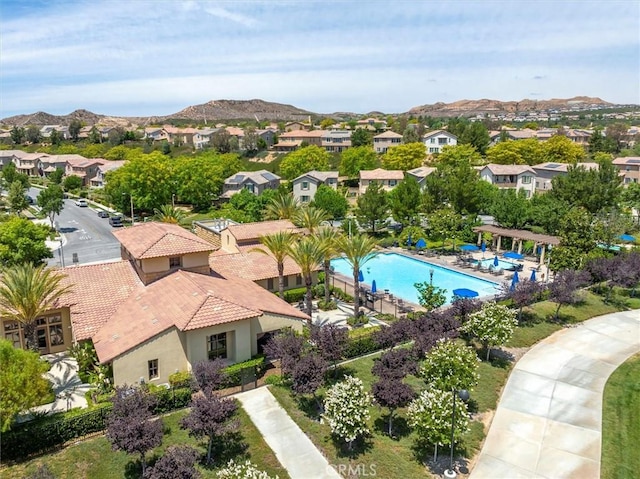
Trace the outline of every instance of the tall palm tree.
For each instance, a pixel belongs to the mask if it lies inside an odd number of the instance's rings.
[[[323,261],[325,293],[325,303],[329,303],[330,291],[330,286],[329,282],[330,274],[330,260],[339,253],[337,242],[340,237],[342,236],[338,230],[330,226],[323,226],[316,231],[315,236],[323,247],[324,253]]]
[[[289,249],[289,255],[296,263],[300,267],[306,288],[305,300],[306,306],[306,312],[310,318],[309,322],[311,325],[312,305],[312,273],[320,268],[325,254],[322,244],[314,237],[306,237],[292,244]]]
[[[268,255],[274,258],[276,262],[279,278],[279,290],[280,298],[284,298],[284,261],[289,255],[289,249],[294,240],[295,235],[293,232],[284,230],[274,233],[270,235],[260,236],[260,241],[266,249],[258,248],[254,248],[249,251]]]
[[[265,212],[265,218],[270,219],[293,219],[300,206],[299,202],[291,193],[285,194],[283,193],[274,198],[270,203],[266,205]]]
[[[297,211],[293,218],[294,223],[298,226],[308,229],[310,234],[314,234],[315,231],[321,224],[329,219],[327,212],[322,209],[310,206],[304,206]]]
[[[159,208],[154,209],[154,220],[165,223],[177,224],[181,222],[185,217],[185,213],[181,210],[170,205],[164,205]]]
[[[35,266],[31,264],[21,264],[4,269],[0,286],[0,316],[17,321],[23,325],[25,338],[28,348],[38,351],[38,344],[36,324],[36,319],[48,311],[57,307],[57,301],[64,295],[71,291],[71,285],[62,285],[61,281],[67,276],[43,266]]]
[[[358,317],[360,310],[359,292],[360,288],[359,279],[359,273],[363,265],[380,253],[376,251],[377,241],[369,236],[356,234],[350,238],[346,237],[342,237],[337,243],[339,249],[344,255],[345,259],[351,266],[353,271],[354,289],[354,317]]]

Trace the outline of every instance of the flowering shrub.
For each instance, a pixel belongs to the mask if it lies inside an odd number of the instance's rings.
[[[337,383],[327,391],[324,403],[324,417],[328,422],[333,434],[348,443],[350,449],[354,440],[361,436],[370,433],[366,422],[370,419],[369,408],[371,404],[371,396],[364,390],[363,383],[360,379],[350,376],[346,376],[344,381]]]
[[[483,305],[481,310],[471,314],[468,321],[461,329],[473,335],[484,344],[487,350],[487,360],[489,359],[490,345],[502,345],[510,339],[517,324],[517,312],[511,308],[491,302],[488,302]]]
[[[277,475],[274,477],[270,476],[265,472],[258,469],[257,466],[252,463],[248,460],[244,463],[235,463],[232,458],[224,468],[218,471],[217,476],[218,479],[280,479]]]
[[[447,391],[454,389],[470,389],[477,384],[479,378],[477,372],[479,360],[473,349],[451,340],[441,339],[436,344],[428,353],[420,367],[419,372],[426,382],[436,388]]]

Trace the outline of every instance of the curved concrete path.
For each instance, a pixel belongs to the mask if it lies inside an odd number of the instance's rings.
[[[279,404],[267,387],[262,387],[249,391],[240,393],[235,395],[263,437],[265,441],[274,452],[278,460],[287,471],[292,479],[340,479],[341,477],[305,434]]]
[[[471,479],[502,478],[596,479],[600,477],[602,410],[602,397],[605,384],[611,373],[623,362],[635,353],[640,352],[640,311],[636,310],[601,316],[553,334],[532,348],[515,365],[503,392],[482,450],[470,476]]]

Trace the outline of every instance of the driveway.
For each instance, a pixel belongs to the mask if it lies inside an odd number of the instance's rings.
[[[621,363],[640,350],[640,311],[635,310],[600,316],[554,334],[542,341],[523,356],[514,367],[504,390],[482,450],[470,476],[471,479],[492,478],[554,478],[594,479],[600,477],[600,470],[603,390],[609,376]]]

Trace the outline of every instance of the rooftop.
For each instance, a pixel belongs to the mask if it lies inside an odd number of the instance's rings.
[[[236,241],[244,241],[253,239],[258,240],[260,236],[264,236],[285,230],[296,232],[301,230],[289,220],[274,220],[272,221],[267,221],[241,224],[231,225],[228,226],[229,233],[235,237]]]
[[[400,180],[404,179],[404,175],[403,171],[399,170],[387,170],[380,168],[372,170],[360,170],[360,180],[384,180],[391,179]]]

